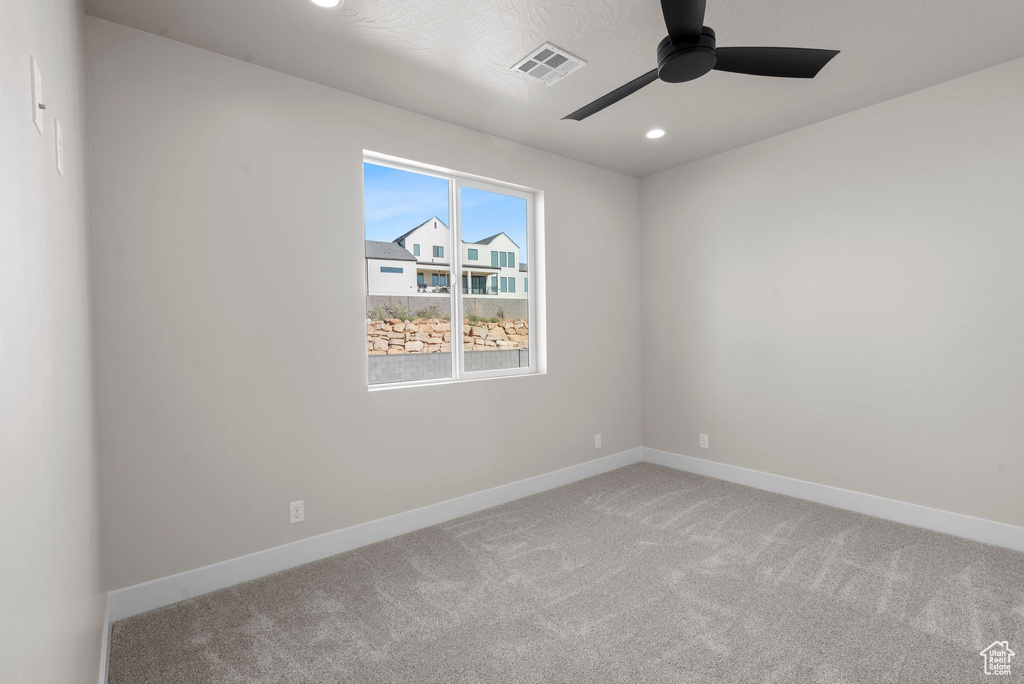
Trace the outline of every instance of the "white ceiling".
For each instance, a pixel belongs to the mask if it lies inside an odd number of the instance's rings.
[[[831,48],[843,51],[813,80],[784,80],[714,72],[694,82],[681,84],[654,83],[637,94],[583,122],[561,121],[561,117],[656,66],[655,49],[666,33],[658,0],[347,0],[341,9],[324,10],[305,0],[85,0],[90,14],[440,119],[635,176],[643,176],[1024,56],[1024,3],[1019,0],[709,0],[705,23],[716,30],[719,46],[768,45]],[[584,69],[549,87],[508,70],[528,52],[547,40],[590,62]],[[669,131],[661,140],[648,141],[643,134],[654,126]]]

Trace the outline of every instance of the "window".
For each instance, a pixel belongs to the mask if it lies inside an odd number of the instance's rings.
[[[535,193],[411,163],[401,163],[368,153],[364,161],[364,215],[367,267],[366,287],[367,379],[370,389],[390,385],[426,383],[533,373],[537,371],[537,331],[532,328],[537,304],[526,291],[526,265],[534,251]],[[515,277],[502,277],[494,269],[513,268],[525,277],[522,291],[517,291]],[[423,245],[429,246],[436,263],[415,266]],[[496,232],[501,232],[493,247],[489,247]],[[485,266],[489,250],[491,267]]]
[[[524,276],[524,285],[523,290],[524,288],[524,293],[528,292],[528,278],[525,278]]]

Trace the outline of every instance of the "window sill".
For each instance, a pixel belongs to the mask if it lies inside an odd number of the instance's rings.
[[[372,393],[374,392],[398,389],[421,387],[428,387],[479,382],[486,381],[519,378],[545,375],[546,372],[530,368],[524,368],[514,372],[505,372],[493,375],[482,375],[478,377],[448,378],[389,383],[383,383],[372,385],[367,385],[367,390]]]

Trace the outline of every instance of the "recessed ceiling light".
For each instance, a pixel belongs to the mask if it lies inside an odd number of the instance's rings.
[[[334,8],[340,6],[343,2],[343,0],[309,0],[314,4],[326,8]]]
[[[655,139],[663,137],[665,135],[665,131],[661,129],[656,129],[651,130],[646,133],[646,137],[650,139]]]

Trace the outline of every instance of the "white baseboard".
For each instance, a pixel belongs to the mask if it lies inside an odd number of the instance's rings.
[[[107,684],[107,677],[109,657],[109,650],[112,626],[111,611],[112,600],[108,592],[106,600],[105,616],[103,626],[103,632],[102,634],[99,673],[99,684]]]
[[[823,504],[1002,547],[1024,552],[1024,528],[1012,525],[886,498],[736,466],[644,447],[644,461]]]
[[[627,451],[479,492],[331,532],[110,592],[108,601],[111,619],[115,621],[183,600],[307,563],[413,531],[619,468],[642,460],[643,450],[638,447]]]

